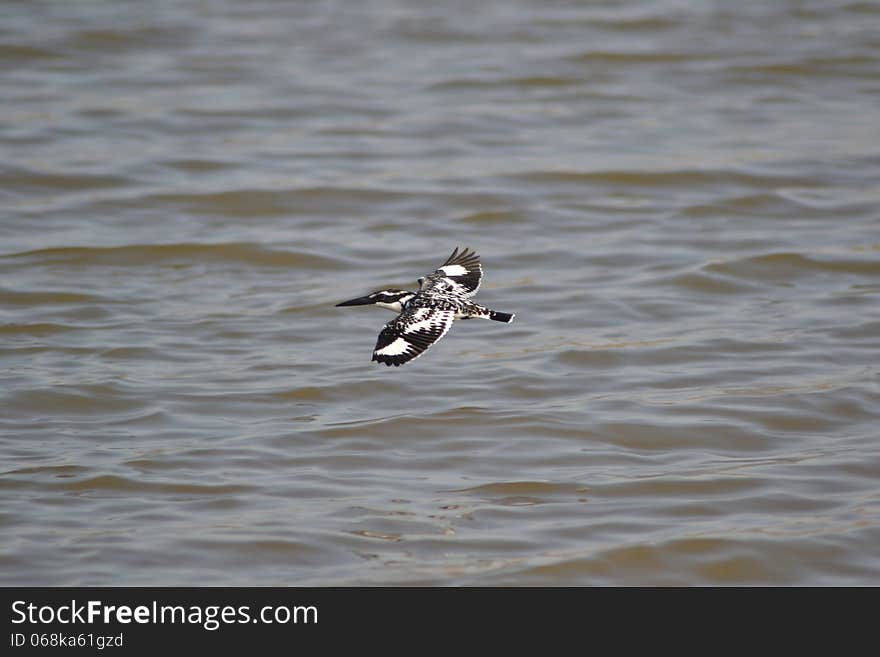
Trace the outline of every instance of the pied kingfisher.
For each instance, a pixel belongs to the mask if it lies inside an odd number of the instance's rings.
[[[455,319],[483,318],[510,323],[516,315],[491,310],[475,303],[469,299],[479,290],[482,276],[482,268],[479,257],[475,252],[465,249],[459,253],[457,246],[450,257],[434,272],[418,279],[420,287],[418,292],[393,289],[381,290],[365,296],[340,303],[336,306],[373,305],[400,313],[395,319],[387,323],[380,333],[371,360],[391,366],[399,366],[418,357],[447,333]]]

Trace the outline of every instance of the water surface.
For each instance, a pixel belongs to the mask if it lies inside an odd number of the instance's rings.
[[[376,585],[880,585],[880,66],[880,6],[852,1],[714,3],[691,0],[490,3],[474,6],[381,0],[366,3],[6,2],[0,36],[0,474],[0,582],[7,585]],[[428,355],[398,370],[370,363],[371,349],[390,312],[333,305],[383,286],[412,286],[460,244],[482,253],[486,276],[477,301],[517,316],[515,323],[461,322]]]

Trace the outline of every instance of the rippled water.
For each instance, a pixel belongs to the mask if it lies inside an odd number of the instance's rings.
[[[0,581],[5,584],[491,584],[880,584],[880,5],[846,0],[725,3],[693,0],[459,4],[381,1],[364,3],[204,2],[7,2],[0,32],[0,477]],[[459,244],[481,252],[486,273],[478,301],[517,315],[516,323],[464,322],[420,360],[397,370],[369,362],[386,311],[333,305],[383,286],[411,286]]]

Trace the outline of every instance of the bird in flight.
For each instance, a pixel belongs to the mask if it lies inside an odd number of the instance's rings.
[[[434,272],[418,279],[420,287],[417,292],[394,289],[387,289],[337,304],[341,306],[373,305],[400,313],[383,327],[373,352],[372,360],[390,366],[400,366],[418,357],[446,334],[456,319],[481,318],[510,323],[516,315],[491,310],[472,301],[471,297],[479,290],[482,276],[482,268],[479,256],[467,248],[461,251],[456,247],[448,259]]]

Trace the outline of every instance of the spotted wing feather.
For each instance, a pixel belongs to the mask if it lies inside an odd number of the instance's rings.
[[[371,360],[391,366],[399,366],[418,357],[447,333],[454,320],[454,312],[450,310],[440,310],[424,307],[406,308],[395,320],[385,325],[378,338]]]
[[[478,291],[483,273],[479,255],[473,251],[466,248],[460,252],[457,247],[448,259],[436,270],[431,274],[420,280],[422,291],[435,291],[443,293],[450,293],[467,298],[473,296]]]

